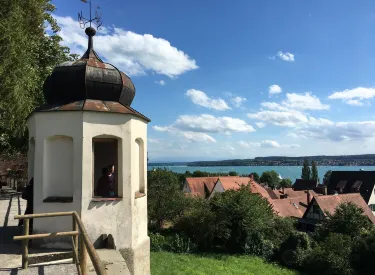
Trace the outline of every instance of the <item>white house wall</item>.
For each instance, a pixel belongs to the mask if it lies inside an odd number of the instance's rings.
[[[374,188],[371,193],[368,203],[368,205],[375,205],[375,193],[374,195],[375,189],[375,185]],[[372,212],[375,216],[375,211],[373,211]]]
[[[191,190],[188,184],[187,180],[186,179],[183,185],[183,193],[191,193]]]
[[[209,199],[213,198],[213,197],[215,193],[221,193],[225,191],[225,190],[221,182],[219,181],[221,180],[218,180],[213,189],[209,198]]]

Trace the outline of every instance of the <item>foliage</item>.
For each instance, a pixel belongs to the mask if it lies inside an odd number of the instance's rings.
[[[292,186],[292,182],[289,178],[285,178],[281,180],[279,184],[279,187],[284,188],[291,188]]]
[[[375,258],[375,231],[374,229],[369,232],[367,232],[361,236],[358,241],[354,245],[352,251],[351,260],[352,266],[357,272],[357,274],[364,275],[368,274],[372,274],[374,269],[373,265],[373,261]]]
[[[267,171],[263,172],[261,177],[260,178],[260,182],[263,183],[267,183],[267,185],[271,188],[277,188],[279,187],[280,179],[279,175],[276,171],[272,170],[271,171]]]
[[[259,182],[260,181],[260,177],[258,173],[254,172],[253,171],[250,175],[251,177],[252,175],[255,182]]]
[[[183,235],[175,233],[170,235],[165,236],[160,234],[161,233],[151,233],[153,232],[149,233],[149,234],[151,245],[150,247],[151,251],[155,251],[157,252],[162,251],[178,253],[189,253],[194,252],[196,248],[194,243],[187,237]]]
[[[265,261],[257,257],[249,256],[234,256],[218,254],[199,255],[183,254],[178,254],[162,252],[151,252],[151,273],[154,275],[170,275],[174,274],[201,275],[240,275],[247,274],[251,275],[255,274],[268,275],[295,275],[299,274],[298,272],[281,267],[275,264],[265,262]]]
[[[329,233],[329,235],[306,255],[302,264],[303,265],[303,269],[307,271],[311,274],[319,274],[346,275],[350,275],[354,274],[354,272],[350,265],[350,258],[352,247],[352,240],[349,236],[337,233]]]
[[[163,227],[163,223],[167,220],[172,220],[182,213],[186,201],[181,189],[179,180],[176,174],[172,172],[165,169],[156,169],[148,172],[148,209],[149,219],[152,225],[154,223],[157,229],[161,229]]]
[[[229,174],[229,176],[238,176],[238,173],[234,171],[230,171]]]
[[[306,159],[305,159],[303,164],[301,178],[305,180],[307,180],[311,179],[311,173],[308,160]]]
[[[338,206],[335,211],[333,215],[329,214],[327,219],[319,226],[317,228],[315,236],[318,240],[323,240],[331,232],[339,233],[351,237],[355,237],[361,232],[370,230],[373,226],[369,220],[367,216],[363,215],[363,210],[354,204],[350,203],[343,203]]]
[[[0,94],[1,98],[0,107],[0,133],[1,141],[0,149],[10,154],[21,151],[25,152],[27,145],[26,118],[35,107],[43,103],[43,82],[49,74],[54,66],[61,62],[76,58],[69,54],[69,49],[60,45],[61,39],[56,33],[60,30],[51,14],[55,8],[48,0],[13,0],[11,1],[3,1],[0,7],[0,31],[1,35],[0,42]],[[50,31],[47,36],[47,27]]]
[[[331,176],[332,172],[332,170],[328,170],[325,174],[323,180],[323,184],[327,185]]]
[[[313,159],[312,163],[311,174],[311,179],[316,180],[319,182],[319,178],[317,166],[315,161]]]
[[[280,246],[278,254],[278,260],[285,265],[297,268],[301,268],[302,263],[305,259],[306,255],[312,250],[313,240],[309,236],[309,235],[303,232],[293,231],[289,231],[291,232]]]

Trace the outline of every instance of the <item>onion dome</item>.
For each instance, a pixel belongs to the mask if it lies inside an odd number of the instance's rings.
[[[74,102],[90,100],[107,102],[106,101],[119,103],[123,106],[130,106],[135,95],[135,86],[129,77],[114,66],[110,64],[103,62],[96,53],[93,48],[93,37],[96,33],[95,28],[89,27],[84,30],[88,37],[88,49],[79,60],[72,62],[65,62],[56,66],[51,74],[45,81],[43,89],[44,94],[47,104],[52,105],[62,105]]]

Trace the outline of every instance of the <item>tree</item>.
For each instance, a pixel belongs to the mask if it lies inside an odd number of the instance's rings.
[[[311,179],[316,180],[319,182],[319,179],[317,166],[315,161],[313,159],[312,164],[311,175]]]
[[[60,45],[61,39],[57,34],[59,28],[51,13],[56,8],[47,0],[13,0],[3,2],[0,6],[0,78],[0,136],[2,140],[0,147],[2,152],[27,151],[27,139],[26,118],[34,108],[44,102],[43,91],[43,85],[44,81],[54,67],[59,63],[77,58],[69,53],[69,49]],[[47,35],[47,26],[49,30]]]
[[[272,170],[271,171],[267,171],[263,172],[261,177],[260,178],[260,182],[263,183],[267,183],[267,185],[271,188],[278,188],[279,186],[280,179],[279,175],[276,171]]]
[[[168,170],[164,169],[156,169],[148,172],[148,211],[150,222],[155,222],[157,229],[161,229],[165,221],[174,219],[178,217],[183,212],[185,203],[185,199],[184,195],[181,190],[181,187],[178,176],[174,173]]]
[[[310,180],[311,178],[311,173],[308,161],[309,160],[305,159],[303,164],[301,178],[305,180]]]
[[[289,178],[285,178],[281,180],[279,184],[279,187],[281,187],[284,194],[284,188],[291,188],[292,186],[292,182]]]
[[[234,171],[230,171],[229,174],[229,176],[238,176],[238,173]]]
[[[255,182],[259,182],[260,180],[259,174],[255,172],[254,172],[250,174],[250,178],[252,175]]]
[[[328,170],[325,174],[323,180],[323,184],[327,185],[329,181],[331,176],[332,170]]]

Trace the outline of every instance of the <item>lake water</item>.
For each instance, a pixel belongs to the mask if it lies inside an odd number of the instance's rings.
[[[213,173],[228,173],[231,171],[235,171],[240,175],[245,174],[249,174],[254,171],[260,175],[265,171],[274,170],[279,173],[282,178],[290,178],[294,182],[296,178],[300,178],[302,167],[300,166],[213,166],[201,167],[179,166],[149,166],[148,169],[149,170],[156,168],[165,168],[178,173],[183,173],[187,171],[193,172],[197,170]],[[358,171],[362,169],[366,171],[375,171],[375,166],[318,166],[318,170],[319,176],[322,182],[324,175],[328,170],[337,171]]]

